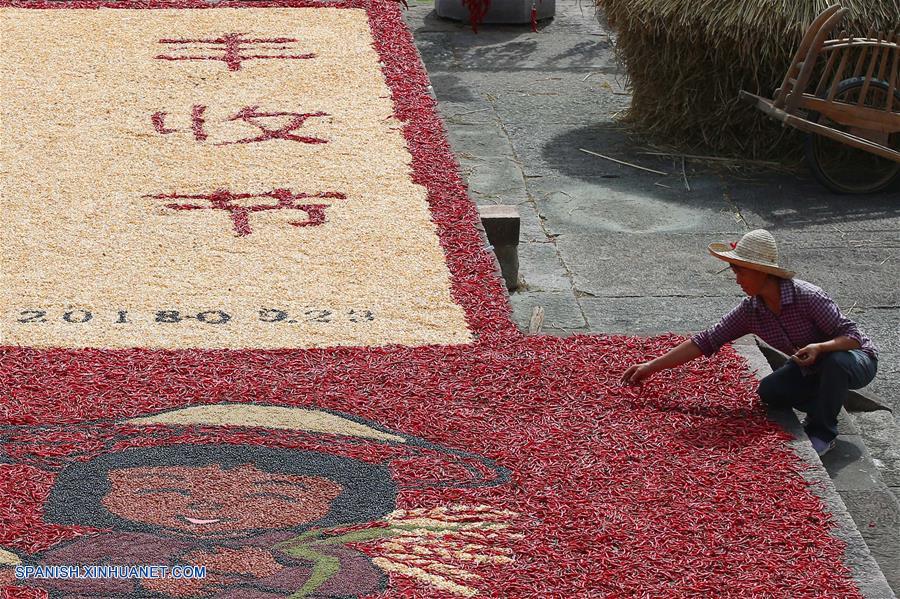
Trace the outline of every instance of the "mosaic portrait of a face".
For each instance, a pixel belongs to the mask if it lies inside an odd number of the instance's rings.
[[[219,598],[360,597],[388,589],[388,572],[416,573],[425,584],[459,595],[471,594],[463,561],[505,563],[512,558],[485,542],[483,555],[471,549],[480,531],[509,530],[512,514],[494,507],[461,503],[398,509],[398,496],[405,489],[474,487],[504,485],[510,472],[486,458],[433,444],[350,415],[317,409],[227,404],[178,410],[129,421],[117,432],[107,427],[102,450],[43,465],[57,471],[43,511],[46,523],[93,531],[34,554],[14,553],[23,565],[205,566],[206,578],[84,579],[45,579],[28,582],[55,598],[96,597],[215,597]],[[7,459],[36,460],[29,452],[29,431],[7,435]],[[277,429],[277,443],[267,443],[267,434]],[[246,424],[238,427],[225,423],[239,419]],[[415,564],[403,563],[416,555]]]

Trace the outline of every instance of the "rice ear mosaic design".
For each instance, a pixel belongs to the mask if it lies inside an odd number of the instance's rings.
[[[510,319],[508,301],[428,91],[428,81],[397,3],[388,0],[219,2],[37,2],[0,0],[2,139],[0,249],[0,582],[3,598],[175,598],[264,599],[310,597],[564,597],[713,595],[728,587],[735,595],[811,596],[810,579],[842,598],[860,596],[840,561],[842,546],[829,535],[831,520],[800,475],[801,465],[785,446],[786,435],[766,420],[743,360],[730,349],[679,370],[660,373],[639,390],[618,386],[624,368],[681,342],[682,337],[522,336]],[[16,578],[16,567],[178,565],[204,567],[205,578],[140,577]]]

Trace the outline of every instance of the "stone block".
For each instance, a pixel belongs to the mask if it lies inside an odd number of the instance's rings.
[[[478,207],[483,228],[497,258],[508,290],[514,290],[518,285],[518,272],[519,268],[518,251],[520,228],[520,216],[516,206],[504,205],[488,205]]]

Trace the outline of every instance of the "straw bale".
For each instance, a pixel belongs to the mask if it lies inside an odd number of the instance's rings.
[[[630,88],[633,94],[632,105],[623,119],[656,138],[677,141],[682,148],[752,158],[793,158],[801,136],[792,130],[786,130],[737,98],[740,89],[770,97],[780,83],[804,32],[815,17],[830,4],[832,0],[803,0],[776,3],[769,0],[597,0],[603,16],[616,31],[616,52],[627,69]],[[870,28],[888,32],[900,25],[900,2],[896,0],[844,0],[840,3],[850,10],[840,27],[864,35]]]

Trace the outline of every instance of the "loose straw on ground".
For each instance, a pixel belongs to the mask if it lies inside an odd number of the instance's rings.
[[[638,152],[638,154],[654,156],[665,156],[678,157],[684,159],[688,159],[717,162],[735,163],[750,164],[764,166],[780,166],[779,162],[771,161],[734,158],[678,153],[673,152]]]
[[[652,169],[616,159],[599,153],[594,152],[581,148],[578,149],[585,153],[602,158],[609,161],[641,170],[664,176],[668,176],[668,173]]]

